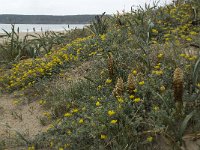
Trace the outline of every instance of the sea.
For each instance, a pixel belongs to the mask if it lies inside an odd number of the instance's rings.
[[[19,32],[36,32],[53,31],[61,31],[75,29],[81,29],[85,26],[87,25],[85,24],[15,24],[15,31],[16,29],[16,32],[19,27]],[[4,33],[4,30],[8,31],[6,32],[11,32],[11,24],[0,24],[0,33]]]

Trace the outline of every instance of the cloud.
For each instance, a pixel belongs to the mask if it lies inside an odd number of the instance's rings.
[[[0,10],[0,14],[43,14],[60,15],[81,14],[99,14],[104,12],[104,11],[108,13],[109,14],[115,13],[117,10],[121,11],[124,9],[127,11],[129,11],[132,5],[144,5],[145,2],[149,3],[151,1],[147,0],[139,0],[141,1],[135,0],[0,0],[1,6]],[[173,0],[161,0],[162,3],[166,1],[170,2]]]

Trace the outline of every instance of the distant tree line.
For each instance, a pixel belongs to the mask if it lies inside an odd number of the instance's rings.
[[[85,24],[89,23],[94,19],[96,15],[70,15],[62,16],[44,15],[13,15],[3,14],[5,15],[0,15],[0,23],[5,24]]]

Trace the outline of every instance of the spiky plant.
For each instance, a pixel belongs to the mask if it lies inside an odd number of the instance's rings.
[[[117,79],[117,82],[113,91],[113,95],[116,97],[121,97],[123,95],[124,89],[124,83],[122,78],[121,77]]]
[[[178,68],[176,68],[174,72],[173,80],[174,94],[174,100],[176,104],[177,113],[180,113],[182,109],[183,103],[182,96],[183,98],[183,81],[184,83],[183,78],[183,73],[182,69]]]
[[[106,20],[105,12],[100,16],[95,16],[95,18],[92,22],[90,26],[88,27],[91,32],[96,35],[100,35],[106,33],[107,31],[108,26]]]
[[[127,87],[128,93],[131,95],[135,94],[134,93],[135,88],[134,81],[134,77],[132,73],[131,72],[128,76]]]

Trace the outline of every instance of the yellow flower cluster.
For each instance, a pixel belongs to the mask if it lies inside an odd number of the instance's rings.
[[[174,6],[172,5],[167,8],[163,8],[162,10],[163,14],[164,15],[168,16],[167,19],[158,19],[156,22],[156,23],[159,27],[159,31],[160,29],[161,33],[164,33],[163,38],[163,39],[166,43],[166,44],[170,41],[174,42],[174,44],[179,45],[180,45],[180,42],[179,41],[191,42],[193,38],[193,36],[197,35],[197,33],[199,29],[198,28],[193,26],[192,23],[193,9],[191,5],[186,3],[187,4],[180,4],[176,6]],[[156,34],[159,32],[155,29],[152,29],[152,33]]]
[[[154,67],[155,70],[152,71],[152,74],[159,75],[157,76],[163,75],[163,70],[161,68],[161,63],[159,63],[155,66]]]
[[[108,113],[109,116],[112,116],[116,114],[116,112],[112,110],[109,110]]]
[[[182,53],[182,54],[179,55],[187,60],[192,61],[197,59],[197,56],[195,55],[190,55]]]
[[[81,53],[81,51],[88,50],[88,49],[85,43],[93,37],[89,36],[84,38],[79,38],[68,44],[62,48],[58,50],[50,52],[43,57],[34,59],[29,59],[25,60],[13,65],[12,69],[5,75],[4,76],[0,76],[0,82],[2,81],[6,81],[7,83],[7,90],[19,89],[20,88],[22,89],[32,85],[39,79],[44,77],[45,76],[50,76],[54,73],[55,73],[59,72],[60,68],[64,65],[69,62],[78,60],[79,57]],[[101,39],[104,40],[105,36],[102,35]],[[96,44],[94,44],[88,45],[92,47]]]

